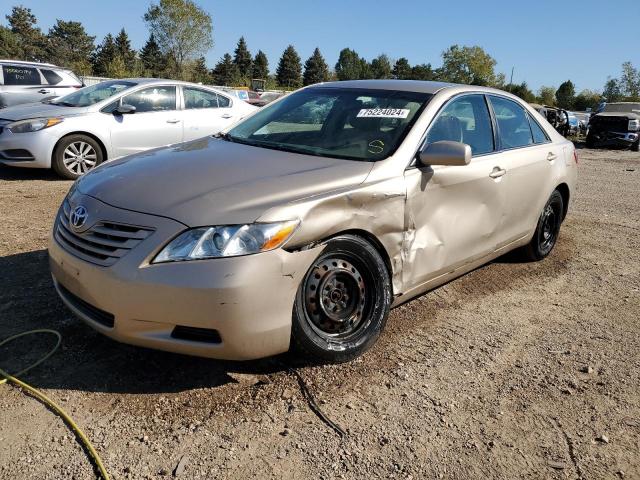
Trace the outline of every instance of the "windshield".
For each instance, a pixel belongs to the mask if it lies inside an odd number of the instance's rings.
[[[387,90],[374,90],[335,88],[309,88],[289,95],[281,101],[266,107],[231,130],[223,137],[227,140],[257,146],[313,155],[367,161],[376,161],[391,155],[400,144],[432,95],[424,93]]]
[[[603,112],[607,112],[636,113],[640,113],[640,103],[609,103],[605,105]]]
[[[85,87],[65,96],[56,99],[50,103],[56,105],[60,105],[72,107],[86,107],[98,103],[115,95],[136,85],[135,82],[116,80],[114,81],[107,81],[91,86]]]

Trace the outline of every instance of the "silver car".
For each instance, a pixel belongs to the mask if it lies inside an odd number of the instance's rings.
[[[71,70],[51,64],[10,60],[0,60],[0,108],[21,104],[36,102],[68,94],[82,87],[83,83]]]
[[[43,168],[53,168],[62,178],[75,179],[103,162],[157,147],[179,143],[216,133],[257,109],[243,101],[211,88],[191,83],[157,79],[124,79],[107,81],[78,90],[68,95],[46,102],[21,105],[0,110],[0,162],[13,166]]]
[[[496,89],[429,82],[388,80],[324,83],[304,88],[266,106],[224,133],[122,159],[97,168],[77,181],[60,208],[49,242],[50,266],[58,293],[70,309],[95,329],[119,341],[176,352],[227,359],[251,359],[280,353],[292,348],[310,360],[346,361],[362,353],[378,339],[391,309],[516,248],[524,259],[540,260],[551,254],[577,182],[577,158],[573,144],[558,134],[546,120],[517,97]]]

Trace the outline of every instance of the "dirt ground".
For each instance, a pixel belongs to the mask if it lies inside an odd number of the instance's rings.
[[[452,478],[536,478],[573,479],[640,478],[640,153],[580,149],[580,184],[554,253],[542,263],[522,263],[504,257],[393,311],[381,341],[358,361],[338,366],[301,366],[298,371],[324,413],[348,433],[343,439],[311,410],[286,357],[247,363],[233,363],[186,357],[122,345],[100,335],[74,318],[55,296],[48,271],[46,241],[57,208],[71,184],[48,173],[0,167],[0,339],[33,328],[54,328],[64,336],[61,350],[23,378],[58,401],[84,429],[97,448],[113,478],[349,478]],[[91,464],[63,422],[34,399],[10,385],[0,386],[0,478],[83,479],[96,477]],[[51,348],[54,339],[39,335],[0,348],[0,368],[16,371]]]

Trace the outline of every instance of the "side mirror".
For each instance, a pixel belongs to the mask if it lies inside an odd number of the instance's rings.
[[[452,141],[438,141],[433,143],[427,144],[422,149],[419,154],[419,162],[424,165],[464,166],[470,163],[472,156],[471,147],[464,143]]]
[[[136,111],[136,107],[132,105],[127,104],[123,104],[119,106],[114,110],[115,115],[116,114],[122,115],[127,114],[134,114]]]

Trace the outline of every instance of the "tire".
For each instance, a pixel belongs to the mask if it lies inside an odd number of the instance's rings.
[[[634,143],[631,147],[631,151],[638,152],[640,152],[640,139]]]
[[[595,143],[593,138],[591,135],[587,134],[587,136],[585,142],[587,148],[593,148],[595,147]]]
[[[96,167],[104,160],[102,149],[96,140],[86,135],[78,134],[66,136],[59,142],[54,151],[52,166],[55,172],[62,178],[74,180]]]
[[[560,229],[564,207],[563,197],[558,190],[554,190],[546,204],[538,220],[535,232],[529,244],[522,248],[521,253],[526,260],[535,261],[541,260],[548,256],[553,249],[557,241]]]
[[[312,264],[298,288],[293,311],[291,344],[293,352],[304,360],[314,363],[342,363],[358,357],[375,343],[385,326],[392,300],[392,291],[390,275],[383,258],[371,244],[362,238],[354,235],[341,235],[330,240],[322,253]]]

